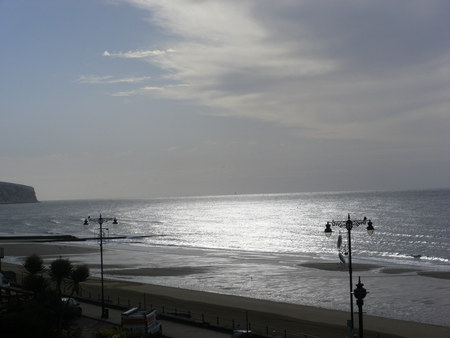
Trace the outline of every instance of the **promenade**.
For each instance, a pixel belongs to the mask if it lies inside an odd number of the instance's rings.
[[[84,337],[89,338],[100,328],[109,327],[120,326],[121,322],[121,310],[109,309],[109,319],[101,319],[101,306],[87,303],[79,302],[82,308],[83,316],[75,322],[82,330]],[[213,330],[187,325],[165,320],[161,320],[163,331],[163,337],[170,338],[229,338],[230,334],[218,332]]]

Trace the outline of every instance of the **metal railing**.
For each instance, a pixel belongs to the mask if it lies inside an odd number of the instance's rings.
[[[243,311],[237,312],[235,316],[230,317],[224,313],[215,312],[211,310],[199,311],[192,310],[183,305],[181,301],[176,300],[156,303],[152,301],[152,296],[148,294],[137,291],[127,290],[125,297],[123,291],[118,291],[111,289],[106,289],[104,294],[106,307],[125,309],[136,307],[143,309],[155,309],[163,319],[175,321],[190,325],[195,325],[205,327],[219,331],[230,332],[235,329],[246,330],[247,328],[252,332],[255,337],[298,338],[318,338],[320,337],[300,332],[292,328],[286,328],[268,323],[252,322],[252,311]],[[99,290],[92,285],[88,288],[82,288],[80,293],[77,298],[81,301],[93,302],[100,304],[101,298]]]

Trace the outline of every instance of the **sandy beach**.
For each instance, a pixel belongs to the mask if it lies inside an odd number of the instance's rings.
[[[264,333],[264,331],[281,333],[285,331],[295,334],[308,334],[320,337],[344,337],[346,332],[346,323],[349,318],[348,312],[258,299],[164,286],[110,279],[105,282],[105,293],[110,304],[115,304],[146,307],[155,307],[158,311],[171,312],[190,312],[194,318],[201,318],[206,322],[214,324],[218,321],[226,326],[244,327],[247,318],[255,330]],[[0,241],[0,247],[3,247],[10,263],[2,262],[2,271],[16,271],[18,283],[24,272],[20,264],[24,257],[35,253],[48,260],[60,257],[69,258],[98,252],[97,248],[66,244],[51,244],[41,243]],[[365,337],[450,337],[450,327],[446,327],[366,315],[364,319]],[[129,269],[125,271],[119,266],[110,265],[108,275],[157,276],[185,276],[204,272],[201,268],[190,267],[144,268]],[[386,274],[401,274],[407,272],[440,280],[448,286],[449,273],[444,271],[440,272],[432,272],[402,269],[384,268]],[[91,277],[82,287],[82,297],[98,298],[100,280]],[[308,262],[303,264],[305,268],[321,271],[331,271],[344,268],[340,264],[324,262]],[[384,267],[372,264],[355,264],[355,271],[368,271]],[[357,314],[355,314],[355,326],[357,327]]]

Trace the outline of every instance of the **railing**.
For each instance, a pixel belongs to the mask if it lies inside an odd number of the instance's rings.
[[[152,301],[152,296],[148,294],[131,290],[126,291],[113,289],[105,289],[105,302],[107,306],[113,308],[125,309],[136,307],[143,309],[155,309],[161,317],[163,319],[181,322],[185,324],[206,327],[219,331],[230,332],[235,329],[245,330],[247,328],[252,331],[255,337],[297,338],[320,338],[316,336],[299,332],[293,328],[285,328],[274,325],[261,323],[252,321],[252,311],[237,311],[236,315],[231,317],[225,313],[230,311],[217,311],[215,314],[213,310],[207,309],[204,311],[197,311],[187,308],[183,305],[183,301],[168,298],[167,302],[163,302],[156,303]],[[99,303],[101,298],[98,288],[92,285],[87,288],[82,288],[78,300]]]

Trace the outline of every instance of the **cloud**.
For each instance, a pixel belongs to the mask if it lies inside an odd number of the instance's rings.
[[[81,75],[76,81],[77,83],[88,84],[107,84],[130,83],[137,83],[145,81],[149,79],[151,78],[149,77],[131,77],[119,78],[115,78],[112,76],[103,76],[87,75],[89,76]]]
[[[169,48],[177,53],[166,53],[167,49],[109,54],[119,57],[135,58],[139,57],[166,72],[166,78],[186,86],[151,93],[165,98],[188,100],[206,108],[210,114],[262,120],[296,128],[310,137],[396,139],[413,140],[415,136],[403,125],[419,123],[418,115],[441,121],[443,112],[448,111],[450,47],[446,36],[450,26],[447,16],[450,10],[449,2],[440,0],[398,2],[386,1],[345,1],[324,3],[310,0],[277,2],[269,1],[223,1],[175,0],[171,1],[129,0],[131,4],[149,13],[149,20],[171,38]]]
[[[148,87],[144,87],[133,90],[127,91],[123,91],[110,94],[109,93],[110,96],[121,97],[127,97],[137,95],[142,95],[151,92],[164,90],[164,88],[162,87],[156,87],[146,86]]]
[[[122,52],[117,52],[115,53],[107,51],[104,51],[102,55],[104,56],[111,57],[135,59],[145,58],[164,55],[166,54],[175,52],[176,51],[172,49],[168,49],[166,50],[141,50]]]
[[[127,91],[123,91],[109,94],[110,96],[121,97],[126,97],[138,95],[148,95],[146,94],[152,93],[170,90],[176,88],[182,87],[186,87],[188,85],[167,85],[165,86],[147,86],[140,88],[132,90]]]

